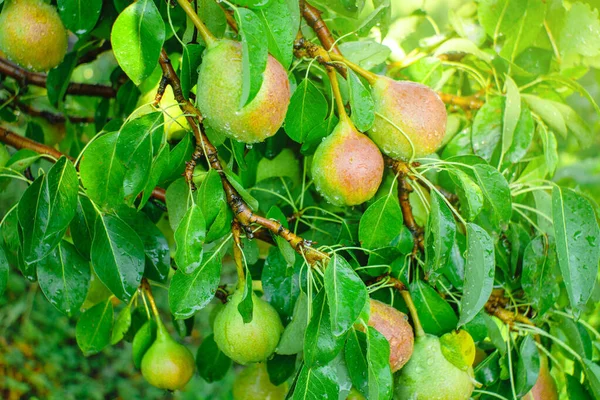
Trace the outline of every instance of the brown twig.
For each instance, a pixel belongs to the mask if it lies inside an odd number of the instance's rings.
[[[495,316],[508,325],[512,327],[515,322],[517,322],[532,326],[536,326],[527,316],[523,314],[517,309],[513,311],[507,310],[506,307],[509,303],[509,299],[504,296],[504,290],[500,289],[494,289],[490,297],[484,307],[485,311],[489,314]]]
[[[36,117],[40,117],[45,119],[53,124],[64,123],[68,120],[73,123],[94,123],[95,120],[94,117],[80,116],[66,116],[62,114],[57,113],[53,113],[49,111],[45,110],[41,110],[34,108],[30,105],[19,101],[15,101],[14,104],[15,107],[24,113]]]
[[[25,86],[29,84],[45,88],[47,83],[47,75],[28,71],[9,61],[3,58],[0,58],[0,74],[2,74],[14,78],[20,85]],[[116,96],[116,90],[109,86],[92,84],[74,83],[70,83],[67,88],[66,94],[112,98]]]
[[[228,180],[218,156],[217,150],[205,134],[201,114],[188,99],[183,96],[179,79],[171,64],[164,49],[160,56],[159,61],[165,78],[173,90],[174,96],[185,115],[195,137],[197,149],[201,151],[210,166],[220,174],[227,201],[235,216],[249,238],[254,237],[250,228],[253,224],[262,226],[272,233],[285,239],[297,253],[303,254],[309,264],[313,265],[318,262],[328,259],[328,255],[311,247],[311,242],[304,239],[283,226],[280,222],[254,214],[250,208]]]
[[[77,64],[79,65],[91,62],[97,59],[98,56],[103,53],[112,49],[110,40],[106,40],[98,47],[94,49],[90,50],[77,59]]]
[[[301,12],[303,17],[307,23],[314,31],[325,50],[341,55],[341,53],[335,42],[335,40],[331,32],[321,17],[322,12],[308,3],[307,1],[301,0],[300,2]]]
[[[452,105],[460,107],[466,110],[477,110],[481,108],[485,103],[479,97],[475,96],[468,96],[464,97],[440,92],[438,94],[443,102],[448,105]]]
[[[35,151],[36,153],[50,156],[53,160],[58,159],[63,156],[67,157],[69,160],[74,161],[73,158],[60,152],[60,151],[54,148],[37,142],[9,131],[1,127],[0,128],[0,142],[4,143],[16,149],[29,149]],[[162,188],[156,187],[153,191],[151,197],[166,203],[166,191]]]

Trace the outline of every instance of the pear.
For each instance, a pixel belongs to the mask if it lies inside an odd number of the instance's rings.
[[[149,349],[147,350],[142,359],[141,368],[142,374],[148,383],[158,388],[172,391],[183,388],[193,376],[195,365],[193,356],[187,348],[173,339],[160,319],[157,319],[157,334],[156,339]]]
[[[215,341],[222,352],[237,363],[244,365],[250,363],[263,361],[273,354],[283,331],[283,326],[277,312],[271,305],[252,293],[253,309],[253,318],[249,323],[245,323],[237,307],[242,300],[243,290],[237,290],[216,317],[214,323],[214,337]]]
[[[407,159],[422,157],[432,154],[440,147],[445,136],[447,115],[445,105],[436,93],[428,87],[421,84],[407,81],[396,81],[383,76],[378,76],[372,86],[372,95],[375,106],[375,121],[367,133],[385,154],[395,159]]]
[[[242,48],[240,43],[231,40],[224,39],[215,41],[206,51],[199,72],[197,91],[197,106],[205,118],[205,123],[219,133],[238,141],[250,144],[260,142],[275,134],[284,121],[290,99],[290,91],[289,82],[286,71],[276,59],[269,55],[266,68],[264,72],[262,85],[255,98],[242,108],[240,103],[242,94],[243,78],[242,67]]]
[[[233,384],[233,400],[253,400],[257,399],[266,400],[284,400],[288,390],[288,386],[286,383],[276,386],[271,382],[267,371],[265,363],[256,363],[245,368],[242,372],[238,374]]]
[[[359,132],[347,118],[341,118],[339,123],[328,137],[318,146],[312,162],[312,175],[316,188],[327,201],[336,206],[350,206],[360,204],[372,198],[377,191],[383,178],[384,164],[383,158],[377,146],[365,135]]]
[[[8,58],[23,67],[33,71],[48,71],[61,63],[67,51],[67,32],[55,8],[41,0],[7,0],[0,16],[0,48]]]
[[[404,400],[468,400],[474,390],[473,371],[472,367],[459,368],[445,357],[438,337],[429,334],[425,334],[416,338],[412,357],[400,372],[395,389],[395,399]]]
[[[414,334],[412,328],[408,322],[407,315],[393,307],[376,300],[370,299],[370,315],[368,324],[374,328],[386,338],[390,345],[390,364],[392,372],[400,370],[408,361],[413,353],[414,341]]]
[[[354,388],[352,388],[349,393],[346,399],[347,400],[365,400],[365,398],[359,391]]]
[[[546,356],[542,356],[540,361],[540,370],[537,381],[531,390],[522,398],[525,400],[558,400],[559,397],[555,381],[550,372],[548,365],[548,360]]]

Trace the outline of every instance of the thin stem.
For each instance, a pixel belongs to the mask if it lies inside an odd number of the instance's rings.
[[[179,5],[185,12],[199,32],[207,46],[209,48],[213,47],[218,41],[218,40],[206,26],[192,7],[188,0],[177,0]]]
[[[349,118],[346,112],[340,90],[336,72],[333,68],[327,68],[327,72],[330,79],[330,81],[337,107],[340,120],[344,121],[349,122]]]
[[[415,332],[416,338],[425,336],[425,333],[423,329],[415,306],[410,293],[408,290],[402,290],[400,292],[404,300],[411,315],[413,321]]]
[[[376,74],[367,70],[352,62],[347,59],[339,54],[331,53],[330,56],[332,60],[342,62],[355,72],[361,76],[366,79],[371,86],[375,84],[380,77]]]
[[[237,288],[242,290],[246,282],[244,262],[243,263],[244,257],[241,242],[240,235],[241,237],[241,228],[240,223],[234,220],[232,224],[232,231],[234,244],[233,245],[233,255],[238,277]]]

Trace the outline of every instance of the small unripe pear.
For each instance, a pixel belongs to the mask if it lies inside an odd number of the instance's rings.
[[[346,399],[347,400],[365,400],[365,398],[359,391],[354,388],[352,388],[349,393]]]
[[[444,138],[446,131],[447,112],[444,104],[436,93],[428,87],[417,83],[406,81],[396,81],[380,75],[372,86],[372,94],[375,106],[375,120],[368,134],[385,154],[395,159],[411,159],[413,155],[413,149],[410,142],[414,145],[414,157],[422,157],[434,153],[440,146]]]
[[[281,400],[285,399],[287,393],[288,387],[286,383],[276,386],[271,382],[267,371],[265,363],[256,363],[245,368],[242,372],[238,374],[233,384],[233,400],[254,400],[258,399],[265,400]]]
[[[473,377],[473,370],[470,366],[466,371],[457,367],[446,359],[442,352],[439,338],[432,335],[426,334],[416,339],[413,354],[409,361],[400,372],[395,391],[395,398],[401,400],[407,399],[420,400],[468,400],[474,390]]]
[[[170,336],[162,322],[158,319],[157,324],[157,336],[155,341],[143,356],[141,367],[142,374],[148,383],[158,388],[172,391],[183,388],[191,378],[194,372],[195,366],[193,355],[184,345],[178,343]]]
[[[542,356],[540,362],[540,370],[537,381],[531,390],[522,398],[525,400],[558,400],[559,397],[556,384],[554,379],[550,373],[548,366],[548,361],[546,356]]]
[[[376,300],[370,300],[370,316],[368,324],[374,328],[384,336],[388,341],[390,345],[390,364],[392,372],[396,372],[406,364],[412,355],[414,344],[414,334],[412,328],[408,322],[407,315],[393,307]]]
[[[262,85],[255,98],[242,108],[240,103],[242,94],[243,79],[242,64],[242,49],[240,43],[225,39],[218,41],[205,52],[199,71],[197,104],[199,109],[205,118],[206,124],[216,131],[225,135],[230,138],[246,143],[254,143],[261,142],[274,135],[281,126],[285,118],[290,99],[290,91],[289,82],[286,71],[276,59],[269,55],[266,68],[264,72]]]
[[[266,360],[275,350],[283,330],[283,326],[277,312],[271,305],[252,293],[253,309],[253,319],[248,323],[244,323],[242,316],[239,312],[238,307],[242,299],[243,294],[242,290],[237,290],[216,317],[214,323],[214,339],[221,351],[234,361],[242,365]]]
[[[344,205],[349,206],[360,204],[372,198],[377,191],[383,178],[384,164],[383,158],[377,146],[365,135],[361,133],[346,119],[342,118],[339,123],[330,135],[324,139],[317,149],[312,162],[312,176],[317,190],[327,201],[334,205],[340,206]]]
[[[48,71],[61,63],[67,51],[67,32],[55,8],[41,0],[7,0],[0,16],[0,48],[8,58],[23,67],[35,71]]]

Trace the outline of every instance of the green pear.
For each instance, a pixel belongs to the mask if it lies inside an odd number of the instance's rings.
[[[142,359],[141,368],[142,374],[148,383],[158,388],[172,391],[183,388],[192,377],[195,369],[194,357],[188,349],[174,340],[169,334],[162,321],[157,320],[157,336],[154,342],[144,355]]]
[[[214,339],[221,351],[231,359],[242,365],[266,360],[275,350],[283,330],[283,326],[277,312],[271,305],[252,293],[253,309],[253,319],[245,324],[237,306],[242,302],[243,290],[237,290],[216,317],[214,323]]]
[[[318,146],[312,162],[312,176],[317,190],[330,203],[337,206],[350,206],[360,204],[372,198],[377,191],[383,178],[384,164],[383,158],[378,148],[368,137],[357,130],[348,119],[342,118],[331,134]]]
[[[436,93],[428,87],[417,83],[406,81],[396,81],[380,75],[372,86],[372,95],[375,106],[375,121],[367,133],[385,154],[395,159],[410,159],[414,157],[423,157],[434,153],[441,145],[446,133],[447,112],[444,104]]]
[[[284,121],[290,99],[290,88],[286,70],[276,59],[269,55],[266,68],[264,72],[262,85],[255,98],[242,108],[241,101],[243,81],[242,48],[240,43],[230,40],[223,39],[217,41],[206,50],[199,71],[197,91],[197,106],[205,118],[205,123],[214,130],[228,137],[248,144],[260,142],[275,134]]]
[[[267,371],[265,363],[256,363],[247,367],[241,372],[237,376],[233,384],[233,400],[284,400],[288,390],[288,386],[286,383],[276,386],[271,382]]]
[[[414,341],[414,334],[412,328],[409,323],[407,315],[393,307],[376,300],[370,299],[370,315],[368,324],[374,328],[386,338],[390,345],[390,364],[392,372],[400,370],[408,361],[413,353]]]
[[[58,14],[56,8],[40,0],[7,0],[0,16],[0,48],[10,60],[29,70],[38,71],[48,71],[61,63],[67,51],[67,32]]]
[[[474,390],[473,371],[472,367],[463,370],[447,360],[442,351],[439,338],[432,335],[426,334],[416,339],[412,356],[408,362],[401,370],[395,388],[395,399],[402,400],[468,400]]]

